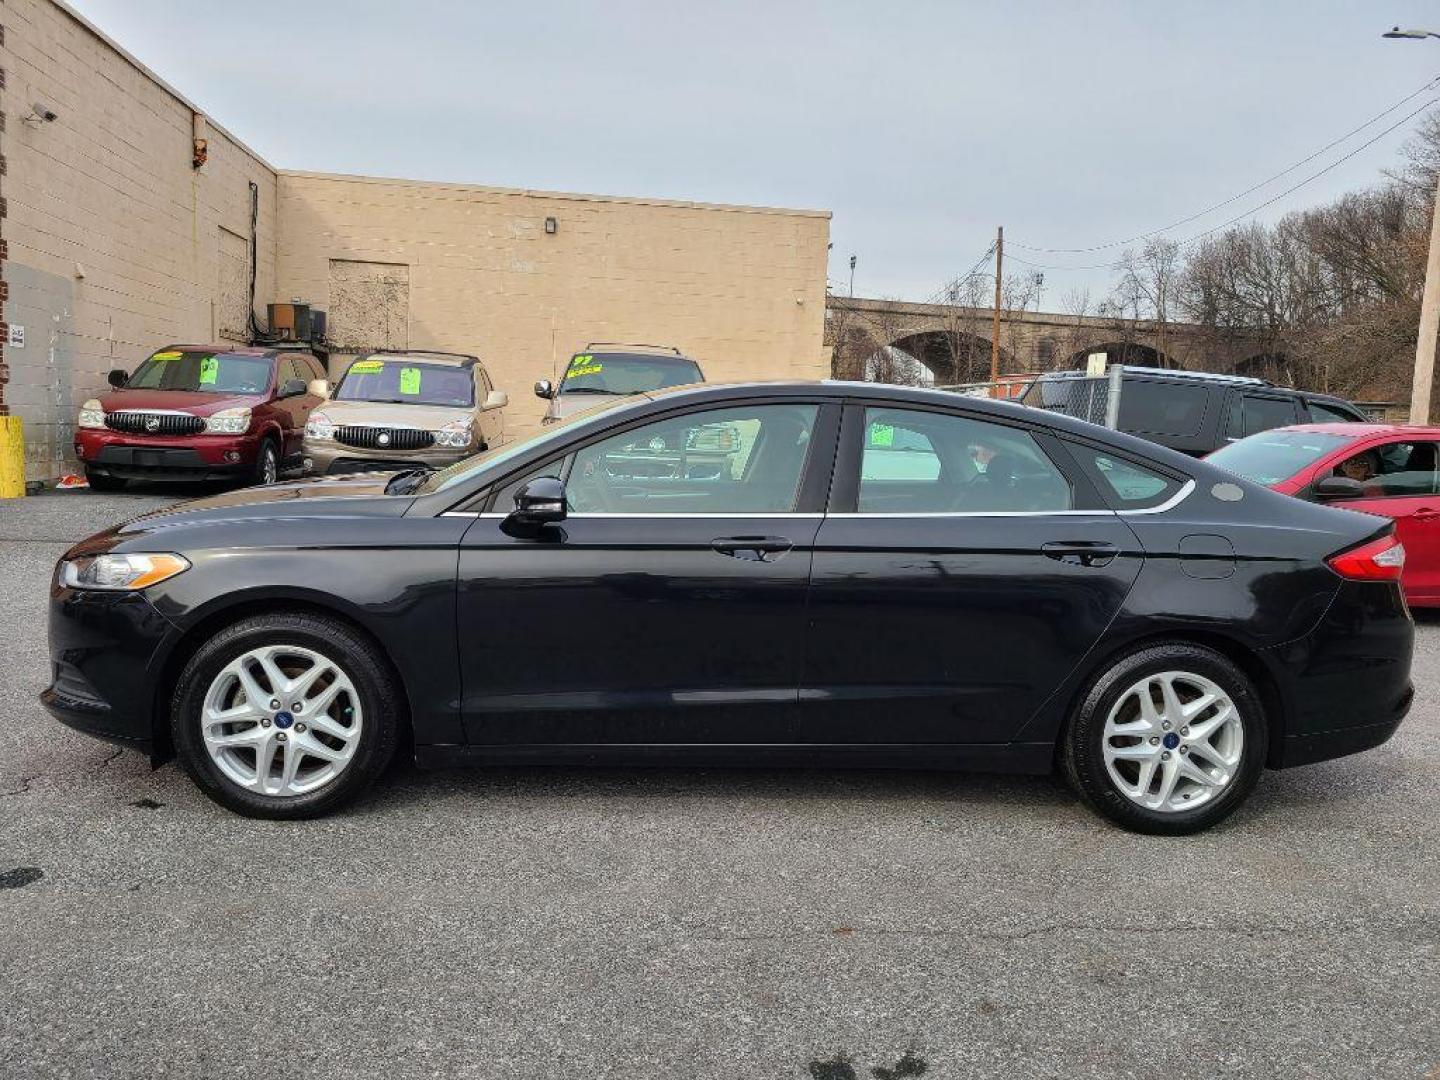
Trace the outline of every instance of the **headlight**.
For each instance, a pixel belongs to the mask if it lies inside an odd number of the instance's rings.
[[[82,428],[105,428],[105,414],[101,405],[97,399],[90,399],[83,404],[79,412],[78,426]]]
[[[240,407],[220,411],[206,418],[205,432],[212,434],[243,434],[248,430],[251,420],[251,409],[247,407]]]
[[[71,588],[119,591],[131,591],[143,589],[177,575],[190,567],[189,561],[175,554],[106,554],[66,561],[62,565],[61,581]]]
[[[305,437],[310,439],[325,440],[332,440],[334,435],[334,424],[327,415],[322,412],[313,412],[308,420],[305,429]]]
[[[434,432],[436,446],[463,448],[469,446],[472,438],[472,427],[469,419],[455,421],[445,425]]]

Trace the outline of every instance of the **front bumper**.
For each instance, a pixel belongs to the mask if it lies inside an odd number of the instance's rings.
[[[74,440],[74,452],[88,471],[125,479],[192,481],[229,478],[254,468],[260,441],[259,435],[197,435],[178,437],[152,437],[111,431],[107,429],[77,429]]]
[[[60,721],[86,734],[149,751],[153,740],[154,689],[159,646],[174,627],[142,593],[78,590],[52,583],[49,616],[49,644],[52,682],[40,696],[41,704]]]
[[[478,451],[475,446],[464,448],[428,448],[416,451],[403,451],[355,447],[332,441],[321,442],[307,437],[303,446],[307,472],[317,475],[333,475],[369,471],[394,471],[425,466],[443,468],[472,455]]]

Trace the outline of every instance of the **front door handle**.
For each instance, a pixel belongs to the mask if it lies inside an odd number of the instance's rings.
[[[716,539],[712,541],[711,546],[716,552],[732,557],[752,561],[769,561],[794,547],[792,541],[782,537],[768,536],[736,536]]]
[[[1120,553],[1118,547],[1108,542],[1076,540],[1076,541],[1049,542],[1042,545],[1042,553],[1048,557],[1068,564],[1089,567],[1105,567]]]

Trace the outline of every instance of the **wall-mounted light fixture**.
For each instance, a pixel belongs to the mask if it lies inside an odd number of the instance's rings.
[[[558,231],[558,221],[554,216],[544,218],[544,232],[548,235],[555,235]]]
[[[192,115],[192,168],[197,170],[203,167],[208,159],[208,143],[206,119],[203,114],[195,111]]]

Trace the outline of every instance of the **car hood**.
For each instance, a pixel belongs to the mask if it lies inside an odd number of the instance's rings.
[[[138,517],[120,527],[121,534],[147,531],[174,526],[253,518],[307,517],[402,516],[413,500],[404,496],[385,495],[385,486],[392,473],[364,473],[360,474],[251,487],[190,501]]]
[[[335,425],[406,427],[433,431],[457,420],[473,419],[473,408],[430,405],[416,405],[358,401],[338,401],[333,399],[323,403],[316,411],[322,413]]]
[[[264,401],[264,395],[133,389],[118,389],[100,396],[98,400],[105,412],[133,410],[181,411],[199,416],[208,416],[225,409],[241,407],[255,407]]]

